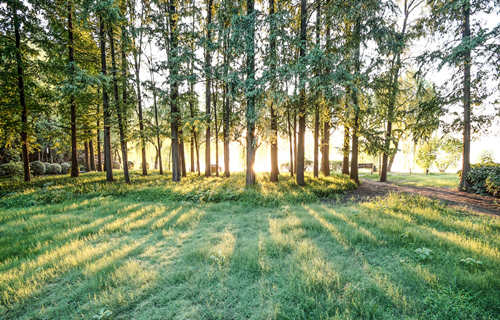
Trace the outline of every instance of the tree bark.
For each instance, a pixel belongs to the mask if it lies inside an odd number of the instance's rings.
[[[213,109],[214,115],[214,128],[215,148],[215,155],[216,175],[218,178],[219,174],[219,169],[218,171],[219,165],[219,148],[218,141],[219,133],[218,128],[217,107],[217,93],[218,93],[217,89],[217,85],[215,85],[213,89],[212,87],[213,93],[213,105],[214,111]]]
[[[153,86],[153,102],[155,121],[156,137],[158,149],[159,171],[160,175],[163,175],[163,169],[161,153],[161,143],[159,125],[159,121],[157,103],[156,88],[154,82],[154,78],[152,78]]]
[[[348,126],[344,124],[344,136],[342,152],[343,151],[342,173],[343,174],[349,175],[349,163],[350,143],[350,130]]]
[[[179,140],[179,111],[178,101],[179,87],[177,66],[173,62],[177,57],[178,44],[177,33],[177,21],[178,17],[176,11],[176,0],[170,0],[169,7],[170,38],[169,62],[170,80],[170,93],[171,115],[171,140],[172,168],[172,179],[175,183],[181,181],[181,160]]]
[[[29,163],[28,140],[28,135],[27,130],[28,126],[27,115],[27,106],[25,97],[24,82],[24,70],[22,62],[20,29],[20,25],[19,20],[17,13],[17,1],[12,5],[14,29],[15,35],[16,53],[17,73],[18,87],[20,103],[22,109],[21,114],[21,134],[22,150],[22,154],[24,177],[24,181],[27,182],[31,181],[31,177]]]
[[[360,110],[358,98],[358,88],[356,83],[351,93],[352,97],[354,110],[354,117],[352,137],[351,165],[350,177],[357,184],[359,184],[358,167],[358,154],[359,150],[358,141],[359,119]],[[361,25],[359,20],[357,20],[354,29],[354,38],[356,42],[356,46],[354,56],[354,73],[356,79],[359,75],[361,62],[360,59],[360,49],[361,43],[360,39]]]
[[[111,122],[111,112],[109,104],[109,99],[106,85],[103,81],[102,87],[103,105],[104,138],[104,168],[106,171],[106,180],[109,182],[113,181],[112,165],[111,144],[111,132],[110,128]],[[100,45],[101,67],[101,72],[103,76],[107,76],[106,51],[106,43],[104,27],[104,22],[102,16],[99,16],[99,33]]]
[[[211,133],[210,129],[211,125],[211,115],[210,113],[211,107],[211,55],[209,45],[207,44],[205,48],[205,62],[206,84],[205,90],[206,114],[206,123],[205,146],[205,176],[207,177],[211,176],[211,154],[210,149]],[[211,33],[212,13],[212,6],[213,0],[207,0],[207,42],[210,43],[211,41]]]
[[[322,157],[321,160],[321,170],[324,176],[329,176],[330,174],[330,163],[329,159],[330,141],[330,123],[329,119],[326,119],[323,123],[322,141],[321,146]]]
[[[294,159],[293,140],[293,136],[291,130],[290,111],[288,106],[287,113],[287,125],[289,141],[289,149],[290,155],[289,170],[290,174],[293,178],[294,174]]]
[[[297,166],[296,180],[297,184],[302,186],[305,185],[304,173],[305,165],[305,135],[306,115],[305,86],[304,82],[305,74],[303,70],[300,75],[301,79],[300,83],[299,104],[299,115],[298,146],[296,168]],[[306,52],[307,32],[306,34],[307,26],[307,0],[301,0],[300,19],[300,42],[299,55],[301,59],[305,57]]]
[[[128,169],[127,146],[125,138],[124,126],[123,121],[122,113],[122,109],[120,105],[120,101],[118,88],[117,69],[116,65],[115,52],[113,30],[111,24],[108,27],[108,34],[110,41],[111,58],[112,68],[113,87],[114,93],[115,106],[117,115],[117,119],[119,131],[120,144],[122,156],[121,158],[123,167],[124,179],[126,183],[130,183],[130,179]],[[126,90],[125,86],[122,90]]]
[[[470,186],[467,180],[467,176],[470,170],[470,150],[471,128],[471,94],[470,90],[471,82],[471,50],[466,48],[464,63],[463,93],[464,116],[463,139],[463,150],[462,171],[459,189],[465,191],[469,191]],[[471,32],[470,27],[470,0],[465,0],[463,8],[463,25],[462,42],[469,41]]]
[[[93,138],[90,131],[88,132],[89,136],[89,151],[90,169],[92,171],[96,171],[95,158],[93,140]]]
[[[319,173],[319,140],[320,126],[319,101],[316,101],[314,106],[315,110],[314,115],[314,149],[313,156],[314,154],[313,165],[313,176],[317,178]],[[321,2],[318,0],[316,0],[316,47],[320,49],[320,42],[321,20]],[[316,70],[316,75],[319,76],[319,70]]]
[[[72,89],[70,96],[70,106],[71,138],[71,177],[77,177],[79,173],[77,154],[77,141],[76,118],[76,104],[74,94]],[[73,30],[72,19],[72,0],[68,0],[67,4],[68,16],[68,50],[70,69],[70,80],[73,85],[74,83],[75,70],[74,63],[75,65],[74,56]]]
[[[254,170],[254,165],[256,148],[255,133],[256,114],[255,105],[255,86],[254,82],[255,76],[255,32],[254,9],[254,0],[247,0],[247,18],[250,19],[247,31],[248,33],[246,37],[246,53],[247,57],[246,66],[246,73],[247,77],[246,90],[247,105],[246,108],[247,145],[246,164],[246,185],[248,186],[256,184],[256,178]]]
[[[90,171],[90,164],[89,149],[89,145],[88,140],[85,140],[84,143],[84,155],[85,169],[87,172]]]
[[[179,130],[179,150],[181,166],[181,173],[182,177],[186,177],[187,175],[186,168],[185,151],[184,144],[183,131],[181,127]]]
[[[270,138],[271,167],[270,181],[274,182],[278,181],[279,174],[278,161],[278,131],[277,114],[277,110],[275,110],[275,103],[273,94],[276,90],[276,82],[275,78],[276,68],[276,35],[275,16],[275,0],[270,0],[269,3],[270,29],[270,67],[272,76],[271,85],[271,93],[270,116],[271,137]]]
[[[102,171],[102,164],[101,147],[100,128],[100,105],[98,102],[97,107],[97,118],[96,122],[97,131],[96,129],[97,147],[97,171],[100,172]],[[98,95],[100,94],[100,90],[98,87]]]

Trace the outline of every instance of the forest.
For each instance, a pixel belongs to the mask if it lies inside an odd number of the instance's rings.
[[[497,0],[70,0],[2,0],[0,10],[0,318],[13,319],[137,318],[180,319],[494,319],[500,317],[500,204],[500,153],[496,145],[500,140],[500,6]]]

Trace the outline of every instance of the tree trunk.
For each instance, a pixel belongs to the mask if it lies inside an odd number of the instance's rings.
[[[392,168],[395,158],[398,148],[399,140],[396,140],[395,143],[395,150],[392,154],[389,160],[389,162],[387,170],[389,172],[391,172]]]
[[[89,145],[88,140],[85,140],[84,143],[84,155],[85,169],[87,172],[90,171],[90,166],[89,149]]]
[[[270,65],[272,78],[271,83],[271,93],[270,116],[271,137],[270,138],[271,166],[270,181],[274,182],[278,181],[279,172],[278,163],[278,132],[277,113],[275,109],[275,103],[273,95],[276,90],[276,82],[274,78],[276,71],[276,35],[275,16],[275,0],[269,0],[270,32]]]
[[[297,158],[296,167],[297,167],[296,180],[297,184],[302,186],[305,185],[304,173],[305,165],[304,160],[305,162],[305,134],[306,116],[305,85],[303,80],[305,80],[305,73],[301,72],[299,100],[299,119],[298,142]],[[299,55],[302,60],[305,57],[306,51],[307,33],[306,35],[307,25],[307,0],[301,0],[300,19],[300,42]]]
[[[183,131],[181,127],[179,130],[179,149],[181,165],[181,171],[182,177],[186,177],[187,175],[186,169],[185,152],[184,144]]]
[[[133,50],[134,56],[135,82],[136,82],[137,100],[138,115],[139,125],[139,133],[141,148],[141,160],[142,174],[147,176],[146,153],[146,146],[144,129],[144,125],[142,105],[141,85],[140,80],[141,55],[142,53],[142,37],[143,33],[141,27],[139,34],[139,46],[138,50]],[[142,13],[141,15],[141,26],[142,28]],[[134,44],[135,42],[135,35],[134,37]],[[141,6],[144,7],[144,4]]]
[[[354,29],[354,38],[357,43],[357,47],[355,48],[354,59],[354,64],[355,86],[351,92],[352,96],[354,111],[354,117],[352,137],[351,165],[350,177],[357,184],[359,184],[358,167],[358,154],[359,150],[358,141],[359,119],[360,110],[358,98],[358,91],[357,82],[356,78],[360,76],[359,75],[361,65],[360,56],[360,49],[361,43],[360,38],[361,26],[360,21],[356,21]]]
[[[96,131],[97,145],[97,171],[100,172],[102,171],[102,162],[101,149],[100,130],[100,105],[98,102],[97,107],[97,121],[96,125],[97,129]],[[100,90],[98,87],[98,95],[100,94]]]
[[[15,36],[16,52],[17,74],[19,97],[22,110],[21,115],[21,124],[22,122],[21,131],[22,151],[22,155],[24,174],[24,181],[27,182],[31,181],[31,177],[29,163],[28,140],[28,135],[27,130],[28,126],[27,115],[27,106],[25,98],[24,83],[24,70],[22,62],[20,29],[20,25],[19,20],[17,13],[17,1],[12,6],[13,16],[13,20]]]
[[[215,88],[213,88],[214,101],[213,102],[214,121],[215,145],[215,155],[216,175],[218,178],[219,174],[219,169],[218,171],[219,165],[219,150],[218,141],[219,133],[218,129],[217,108],[217,87],[215,84]]]
[[[158,153],[159,169],[160,175],[163,175],[163,169],[161,153],[161,145],[160,136],[159,123],[158,112],[157,103],[156,88],[154,84],[154,78],[153,81],[153,102],[155,121],[156,137],[158,149]]]
[[[329,119],[326,119],[323,124],[322,142],[321,145],[322,157],[321,166],[321,170],[324,176],[329,176],[330,174],[330,163],[329,159],[330,141],[330,123]]]
[[[96,171],[95,158],[93,142],[93,138],[91,133],[92,132],[88,131],[89,139],[88,143],[89,145],[89,151],[90,169],[92,171]]]
[[[287,112],[287,125],[289,141],[289,149],[290,153],[289,170],[290,174],[293,178],[294,174],[294,160],[293,141],[293,136],[291,130],[290,111],[288,107]]]
[[[171,115],[171,132],[172,174],[172,179],[175,183],[181,181],[181,160],[179,140],[179,120],[180,112],[178,104],[179,84],[177,77],[178,77],[178,71],[177,66],[172,62],[177,60],[178,41],[177,21],[178,17],[176,11],[176,0],[170,0],[169,9],[170,37],[169,63],[170,79],[170,93]]]
[[[77,177],[79,173],[77,154],[77,147],[76,114],[76,106],[74,94],[72,89],[70,96],[70,111],[71,133],[71,177]],[[68,49],[70,69],[70,82],[74,85],[75,68],[73,40],[72,10],[72,0],[68,0],[67,4],[68,16]]]
[[[464,92],[463,96],[464,114],[463,143],[463,157],[461,178],[459,188],[464,191],[469,191],[470,187],[466,177],[470,170],[470,150],[471,128],[471,94],[470,89],[471,83],[471,50],[467,49],[465,53],[463,87]],[[466,0],[463,7],[463,32],[462,41],[468,41],[470,37],[470,0]]]
[[[192,135],[190,138],[190,172],[194,173],[195,171],[194,153],[194,138]]]
[[[320,126],[319,101],[316,101],[314,106],[315,110],[314,115],[314,150],[313,155],[314,153],[313,166],[313,174],[317,179],[319,172],[319,136]],[[320,49],[321,13],[321,2],[318,0],[316,0],[316,33],[316,48]],[[319,70],[316,70],[316,75],[319,76]]]
[[[206,84],[205,90],[206,114],[206,121],[205,150],[205,176],[207,177],[211,176],[211,156],[210,149],[211,133],[210,129],[211,125],[211,115],[210,113],[211,107],[211,55],[209,45],[207,44],[205,48],[205,62]],[[213,0],[207,0],[207,43],[211,43],[211,30],[210,25],[212,22],[212,4]]]
[[[255,133],[256,114],[255,105],[255,92],[254,94],[255,86],[254,82],[255,76],[255,44],[254,40],[255,36],[255,22],[253,18],[254,12],[254,0],[247,0],[247,17],[252,17],[247,30],[248,33],[246,37],[246,54],[247,58],[246,65],[246,76],[247,74],[246,93],[247,102],[246,111],[247,143],[246,166],[246,186],[254,185],[256,182],[256,178],[254,170],[254,164],[256,148]]]
[[[111,111],[109,105],[109,99],[107,91],[106,85],[103,81],[102,87],[103,93],[103,111],[104,133],[104,168],[106,171],[106,180],[109,182],[113,181],[112,164],[110,126],[111,124]],[[106,44],[104,26],[104,22],[102,16],[99,16],[99,33],[100,45],[101,67],[101,72],[103,76],[107,76],[106,53]]]
[[[111,58],[112,68],[113,88],[114,92],[115,106],[117,115],[117,119],[119,131],[119,135],[122,157],[121,157],[125,182],[130,184],[130,179],[128,170],[127,147],[125,136],[123,120],[122,115],[122,109],[120,103],[118,87],[117,70],[115,56],[115,52],[113,30],[110,24],[108,28],[108,33],[110,41]],[[122,90],[126,90],[125,86]]]

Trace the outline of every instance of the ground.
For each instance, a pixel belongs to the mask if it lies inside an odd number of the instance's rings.
[[[427,175],[423,173],[403,173],[389,172],[387,180],[395,184],[400,185],[410,186],[427,187],[436,187],[451,188],[453,189],[457,187],[459,183],[459,178],[457,174],[453,173],[431,173]],[[360,174],[361,178],[378,181],[379,177],[378,174],[372,174],[365,172]]]
[[[263,182],[255,188],[243,189],[243,174],[228,179],[190,177],[178,186],[157,175],[146,177],[133,174],[134,185],[128,186],[121,181],[111,184],[104,182],[101,174],[85,174],[74,183],[68,178],[42,178],[27,187],[20,183],[4,182],[0,188],[0,318],[11,319],[393,319],[499,319],[500,312],[500,218],[458,209],[422,196],[395,192],[362,201],[346,200],[353,187],[347,178],[340,176],[319,180],[308,179],[309,187],[295,187],[291,179],[284,177],[278,186]]]

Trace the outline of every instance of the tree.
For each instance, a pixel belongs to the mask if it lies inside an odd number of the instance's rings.
[[[429,170],[437,158],[437,154],[439,147],[439,140],[436,138],[432,138],[423,142],[419,147],[417,152],[416,157],[417,164],[425,170],[426,176],[429,172]]]
[[[256,149],[255,130],[255,126],[257,118],[255,103],[256,94],[255,77],[255,23],[254,0],[247,0],[247,14],[246,18],[247,28],[245,36],[246,48],[246,81],[245,85],[246,107],[246,129],[247,133],[246,144],[246,186],[254,185],[256,182],[256,178],[254,170],[255,155]]]
[[[205,176],[207,177],[211,176],[211,152],[210,154],[211,133],[210,128],[211,116],[210,112],[211,108],[211,47],[212,12],[213,0],[207,0],[207,18],[206,33],[205,56],[205,71],[206,79],[205,94],[206,122],[205,145]]]

